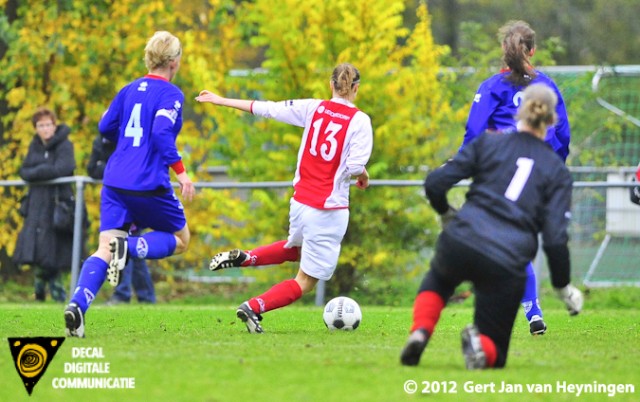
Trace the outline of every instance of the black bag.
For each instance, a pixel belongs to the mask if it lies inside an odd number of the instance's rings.
[[[56,188],[55,197],[55,203],[53,217],[53,226],[54,230],[64,233],[73,233],[75,216],[75,199],[73,196],[67,199],[60,197],[58,188]]]
[[[635,204],[640,205],[640,186],[629,187],[630,197],[630,201]],[[636,178],[634,177],[633,176],[632,181],[632,182],[636,182]]]
[[[29,204],[28,206],[29,200],[29,192],[27,192],[20,200],[20,205],[18,211],[18,212],[22,217],[26,217],[28,214]]]

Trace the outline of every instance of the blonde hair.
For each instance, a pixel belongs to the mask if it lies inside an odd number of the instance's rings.
[[[360,74],[356,67],[349,63],[342,63],[334,68],[331,78],[335,92],[341,97],[347,99],[352,99],[355,95],[355,85],[359,83],[360,79]]]
[[[536,75],[529,62],[531,52],[535,47],[535,31],[525,21],[517,20],[511,20],[499,29],[498,35],[502,43],[503,52],[502,61],[511,71],[506,79],[514,84],[523,86],[528,84]]]
[[[551,88],[543,84],[533,84],[524,89],[522,104],[519,109],[517,115],[517,119],[533,129],[540,132],[543,136],[546,135],[546,128],[551,125],[555,124],[557,117],[556,111],[555,111],[558,100],[557,96]]]
[[[148,41],[145,48],[145,64],[148,70],[153,70],[167,66],[169,62],[175,60],[181,55],[182,51],[181,45],[179,39],[167,31],[157,31]]]

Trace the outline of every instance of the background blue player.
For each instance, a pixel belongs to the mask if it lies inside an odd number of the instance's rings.
[[[147,75],[132,82],[120,90],[99,122],[100,133],[110,141],[116,143],[116,149],[109,159],[104,174],[100,211],[101,216],[100,233],[98,250],[84,262],[75,291],[64,313],[67,336],[85,337],[84,315],[106,278],[114,286],[118,284],[120,272],[125,266],[129,253],[132,257],[157,259],[184,252],[188,247],[190,235],[182,205],[171,187],[169,172],[169,166],[176,172],[183,199],[190,201],[195,194],[195,188],[186,172],[175,144],[182,125],[182,108],[184,96],[181,90],[170,82],[179,70],[182,51],[180,41],[167,31],[155,32],[145,46],[145,63],[149,71]],[[130,226],[134,221],[139,228],[149,228],[153,230],[139,237],[127,236]]]
[[[478,136],[487,130],[508,133],[517,132],[515,115],[523,97],[523,91],[529,84],[542,83],[550,87],[558,98],[556,109],[557,123],[547,128],[545,140],[565,162],[569,153],[570,129],[564,102],[561,93],[552,79],[532,66],[530,59],[535,54],[535,32],[525,21],[509,21],[498,31],[502,41],[503,59],[503,69],[497,74],[484,81],[479,87],[471,107],[466,126],[466,131],[461,150]],[[547,329],[539,303],[535,272],[531,262],[527,266],[527,282],[522,302],[532,335],[544,334]]]

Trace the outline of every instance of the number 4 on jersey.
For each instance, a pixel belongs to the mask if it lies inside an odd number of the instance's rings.
[[[133,137],[133,147],[139,147],[143,133],[143,129],[141,123],[141,113],[142,103],[136,103],[133,108],[124,132],[125,137]]]

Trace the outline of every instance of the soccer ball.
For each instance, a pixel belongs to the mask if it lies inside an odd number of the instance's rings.
[[[329,301],[324,307],[323,318],[325,325],[331,330],[339,329],[344,330],[356,330],[360,323],[362,318],[361,309],[356,301],[348,297],[340,296]]]

